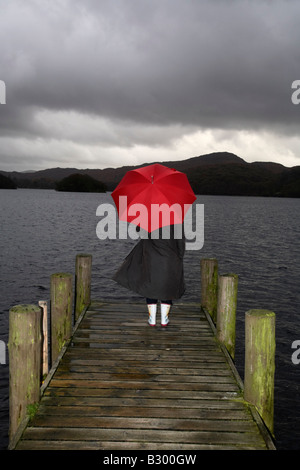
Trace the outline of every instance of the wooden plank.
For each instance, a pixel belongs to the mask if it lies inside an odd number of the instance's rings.
[[[96,451],[106,450],[141,451],[153,451],[155,450],[159,452],[164,451],[188,451],[195,450],[199,451],[204,450],[259,450],[261,449],[256,445],[245,444],[241,446],[237,444],[213,444],[209,443],[187,444],[178,443],[150,442],[120,441],[107,441],[103,442],[95,441],[79,441],[57,440],[48,441],[35,439],[33,450],[53,451],[54,450],[73,450]],[[30,450],[32,445],[32,441],[24,440],[19,443],[18,450]]]
[[[36,419],[34,426],[60,428],[68,428],[75,427],[79,428],[124,429],[154,429],[169,430],[206,431],[224,431],[226,426],[226,431],[243,433],[241,432],[254,433],[255,431],[254,426],[250,421],[226,420],[227,421],[206,419],[200,421],[195,419],[182,419],[143,417],[140,418],[136,417],[128,418],[104,416],[105,417],[91,416],[68,416],[64,418],[63,423],[60,416],[45,415]]]
[[[40,416],[54,415],[61,416],[99,416],[122,417],[153,417],[170,418],[174,417],[174,409],[171,407],[145,407],[141,406],[136,408],[134,407],[110,406],[107,407],[103,406],[98,407],[88,406],[61,406],[41,404],[36,419]],[[176,408],[176,418],[192,419],[196,419],[200,420],[204,419],[233,421],[234,420],[241,420],[245,419],[245,412],[244,407],[230,410],[230,416],[228,410],[218,409],[209,409],[205,408],[197,409],[197,416],[195,413],[195,409],[189,408]]]
[[[60,397],[46,397],[42,400],[45,405],[58,406],[92,406],[97,407],[104,406],[117,406],[124,407],[128,406],[133,407],[168,407],[173,409],[173,414],[176,415],[176,408],[192,408],[197,409],[201,408],[210,409],[220,409],[224,410],[241,409],[244,407],[240,403],[229,400],[202,400],[198,399],[194,400],[186,399],[179,399],[175,400],[169,399],[158,399],[134,397],[135,398],[121,397],[96,397],[92,396],[84,397],[66,397],[64,396]]]
[[[84,358],[86,359],[76,358],[67,358],[67,353],[61,362],[60,366],[60,370],[64,368],[68,368],[71,370],[81,367],[84,371],[91,367],[98,370],[101,368],[103,370],[108,367],[116,366],[116,361],[110,359]],[[203,369],[219,369],[221,365],[228,368],[225,358],[212,358],[201,358],[188,370],[195,371]],[[150,369],[149,362],[149,358],[131,357],[124,358],[119,357],[117,367],[132,368],[146,367]],[[165,363],[155,361],[152,368],[158,368],[168,370],[172,367],[173,368],[182,369],[186,370],[186,361],[176,361],[172,359]]]
[[[139,379],[140,380],[152,382],[162,382],[189,383],[193,382],[198,383],[218,382],[219,383],[230,383],[232,379],[230,375],[226,376],[218,375],[220,376],[212,375],[178,375],[174,374],[170,375],[166,374],[149,374],[145,372],[141,371],[141,372],[130,371],[130,373],[124,373],[117,371],[113,371],[110,373],[92,373],[88,374],[90,380],[99,380],[99,382],[108,380],[130,381]],[[76,381],[84,379],[83,374],[79,373],[67,373],[63,376],[67,379],[71,379]]]
[[[141,429],[137,430],[133,429],[116,429],[112,428],[108,429],[94,428],[89,429],[77,427],[67,428],[68,427],[50,428],[38,427],[31,426],[26,431],[27,439],[33,441],[34,439],[45,440],[70,440],[83,442],[88,441],[98,441],[102,443],[106,441],[133,441],[137,443],[154,442],[159,443],[163,440],[164,443],[184,443],[196,445],[200,443],[218,444],[247,445],[257,445],[259,449],[264,447],[263,442],[259,443],[257,437],[257,433],[241,432],[233,432],[229,431],[225,432],[191,431],[178,431],[164,430],[163,435],[160,430],[152,429],[153,430]]]
[[[85,314],[41,399],[39,410],[19,441],[17,449],[55,450],[74,449],[166,450],[217,449],[268,449],[267,444],[249,410],[241,398],[240,388],[224,355],[205,317],[197,305],[179,305],[173,307],[170,325],[166,328],[149,328],[144,304],[112,304],[101,302],[93,302]]]
[[[149,389],[156,391],[164,389],[169,391],[176,390],[183,391],[183,383],[179,384],[170,382],[166,384],[162,382],[154,382],[150,383],[145,382],[141,382],[134,380],[129,382],[111,381],[90,381],[86,380],[76,381],[61,379],[61,380],[53,378],[51,382],[51,387],[64,387],[69,388],[73,387],[75,388],[86,387],[91,390],[96,389],[119,389],[123,390],[132,389],[138,391],[138,392],[144,389]],[[236,383],[217,383],[213,382],[208,384],[209,383],[193,383],[185,384],[184,390],[189,391],[209,391],[220,390],[224,392],[233,392],[240,391]]]
[[[125,375],[138,373],[150,376],[163,374],[168,375],[177,375],[202,376],[213,375],[230,376],[230,371],[226,369],[218,369],[219,365],[218,363],[208,367],[188,368],[176,367],[165,365],[165,367],[156,367],[150,368],[143,364],[135,364],[131,367],[118,365],[116,368],[114,373],[119,373]],[[56,375],[56,377],[68,377],[68,374],[72,376],[77,374],[84,379],[87,376],[94,379],[97,374],[106,374],[111,372],[111,365],[103,365],[101,368],[101,372],[99,372],[99,366],[83,365],[62,365]]]
[[[84,387],[78,387],[68,387],[54,388],[50,387],[45,391],[45,396],[57,397],[64,396],[76,397],[80,396],[117,397],[135,397],[137,396],[145,398],[174,398],[178,399],[182,398],[202,400],[207,399],[207,400],[218,399],[217,400],[234,398],[237,394],[236,392],[224,391],[221,387],[221,390],[215,389],[205,389],[204,391],[182,390],[175,390],[165,389],[165,390],[149,388],[139,389],[133,387],[129,389],[119,388],[104,388],[98,387],[94,388]]]

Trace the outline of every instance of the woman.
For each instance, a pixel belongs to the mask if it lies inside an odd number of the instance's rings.
[[[166,327],[169,322],[169,314],[172,303],[172,300],[181,298],[185,290],[185,286],[183,266],[183,260],[185,249],[185,241],[183,238],[183,230],[180,230],[181,238],[175,238],[175,226],[172,224],[168,238],[165,236],[164,229],[159,229],[159,235],[157,239],[152,236],[153,238],[141,239],[128,255],[116,273],[112,278],[119,284],[137,293],[146,298],[148,309],[148,323],[152,326],[156,325],[157,301],[161,300],[161,325]]]

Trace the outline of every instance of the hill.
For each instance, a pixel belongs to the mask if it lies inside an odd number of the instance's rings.
[[[12,179],[7,176],[3,175],[5,174],[0,174],[0,189],[15,189],[17,188],[16,184],[12,181]]]
[[[158,162],[166,166],[175,168],[186,173],[196,194],[230,195],[265,196],[290,197],[300,197],[300,166],[288,168],[283,165],[270,162],[261,162],[247,163],[242,158],[227,152],[216,152],[179,161]],[[57,182],[73,174],[87,175],[105,184],[108,190],[113,190],[127,171],[140,166],[144,166],[150,163],[144,163],[143,165],[133,166],[125,166],[117,168],[96,169],[54,168],[28,173],[0,171],[3,175],[8,177],[19,187],[54,189]]]
[[[70,175],[57,182],[56,183],[56,191],[79,192],[105,192],[107,188],[106,189],[106,185],[86,174],[74,173]]]

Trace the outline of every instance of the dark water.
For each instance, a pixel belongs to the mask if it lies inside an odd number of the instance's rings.
[[[197,201],[204,204],[205,216],[205,240],[203,248],[198,251],[187,251],[185,258],[185,271],[187,291],[182,300],[191,301],[200,301],[200,259],[204,257],[215,257],[219,260],[219,273],[234,272],[239,275],[236,358],[236,364],[242,377],[244,361],[244,316],[246,311],[252,308],[266,308],[276,312],[276,366],[275,389],[275,430],[278,449],[300,449],[300,365],[293,365],[291,358],[293,351],[291,347],[294,340],[300,340],[300,295],[299,291],[300,269],[300,224],[299,219],[300,199],[294,199],[199,196]],[[99,220],[95,213],[99,204],[110,201],[110,196],[106,194],[62,193],[45,190],[0,190],[1,229],[0,236],[1,271],[0,282],[0,341],[8,342],[8,313],[11,306],[21,303],[36,303],[40,300],[49,300],[50,275],[62,271],[74,272],[76,253],[87,252],[93,255],[92,298],[141,300],[140,298],[117,286],[110,278],[127,253],[136,242],[132,240],[99,240],[96,234],[96,226]],[[7,448],[8,414],[8,364],[0,365],[0,450]]]

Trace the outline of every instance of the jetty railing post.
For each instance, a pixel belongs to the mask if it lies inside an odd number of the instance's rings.
[[[53,364],[57,358],[65,342],[71,337],[72,329],[72,313],[73,291],[72,287],[73,277],[71,273],[56,273],[51,276],[50,294],[51,300],[51,359]]]
[[[43,377],[47,375],[49,371],[49,364],[48,331],[48,310],[47,301],[39,301],[38,305],[42,308],[42,345],[43,343],[42,352],[42,373]]]
[[[245,361],[244,384],[244,399],[255,406],[266,425],[272,434],[274,434],[274,387],[275,365],[275,350],[276,346],[275,335],[275,313],[268,310],[260,310],[254,309],[246,312],[245,317]]]
[[[40,397],[41,371],[41,308],[37,305],[17,305],[11,308],[9,312],[9,341],[8,345],[9,355],[9,437],[11,441],[23,420],[27,415],[28,411],[28,406],[38,404]]]
[[[217,333],[217,339],[224,344],[230,355],[234,360],[235,352],[236,326],[237,289],[238,291],[238,276],[235,274],[226,274],[218,276],[218,290],[217,313],[217,325],[216,329]]]
[[[201,305],[210,315],[215,324],[216,323],[217,315],[217,303],[218,281],[218,261],[213,258],[208,258],[206,259],[201,259],[200,266],[201,264]]]
[[[92,259],[92,255],[88,254],[79,254],[76,256],[75,277],[75,323],[82,312],[84,308],[90,304],[91,290],[91,275]]]

